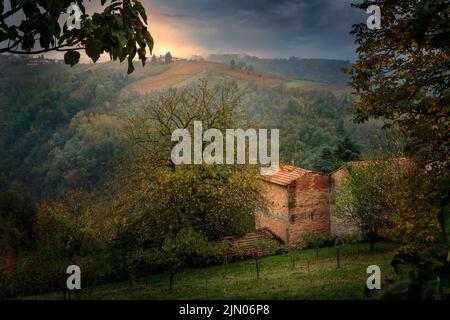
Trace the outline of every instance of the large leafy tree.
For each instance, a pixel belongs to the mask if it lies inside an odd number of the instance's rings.
[[[236,93],[236,87],[227,85],[210,87],[203,81],[198,87],[171,90],[163,93],[152,99],[149,106],[139,115],[132,119],[126,131],[124,161],[111,185],[117,195],[114,206],[126,214],[124,224],[136,231],[138,245],[148,248],[161,245],[161,240],[168,235],[176,236],[181,229],[188,228],[201,233],[209,240],[214,241],[227,236],[241,236],[253,227],[253,213],[258,206],[265,205],[260,193],[260,183],[257,177],[257,168],[249,165],[188,164],[176,165],[171,161],[171,149],[177,143],[171,141],[171,134],[175,129],[186,128],[193,136],[193,121],[202,121],[204,130],[215,128],[224,133],[227,128],[242,127],[237,122],[241,113],[239,98]],[[131,214],[138,214],[135,224],[130,222]]]
[[[326,173],[328,173],[338,168],[347,162],[360,160],[360,152],[359,148],[347,135],[344,139],[338,141],[336,148],[332,151],[328,148],[323,148],[319,158],[318,160],[317,158],[314,168],[319,171]]]
[[[332,210],[336,216],[353,225],[358,227],[362,235],[369,241],[371,250],[374,249],[375,242],[379,239],[381,230],[386,224],[386,217],[392,209],[389,200],[389,193],[397,190],[401,173],[400,167],[395,165],[390,161],[378,161],[361,163],[349,167],[349,174],[341,183],[336,186],[332,196]]]
[[[36,209],[32,200],[18,192],[10,191],[0,193],[0,258],[3,250],[7,247],[12,247],[15,251],[31,249],[32,245],[31,243],[32,235],[32,227],[36,214]]]
[[[446,0],[396,0],[377,0],[375,1],[362,1],[355,6],[364,10],[370,5],[374,4],[380,7],[382,15],[382,28],[378,30],[369,30],[365,24],[355,25],[353,30],[358,46],[358,60],[350,70],[351,84],[360,99],[353,109],[356,121],[363,122],[371,118],[383,118],[387,125],[398,125],[405,135],[407,151],[416,164],[416,174],[402,192],[398,194],[392,219],[395,225],[408,231],[402,239],[405,245],[394,259],[393,264],[400,276],[398,281],[391,295],[398,298],[448,298],[450,290],[450,216],[449,211],[450,153],[450,2]],[[412,239],[424,239],[418,247]],[[423,226],[423,221],[435,221],[427,226]],[[401,201],[409,198],[404,196],[409,195],[410,202]]]
[[[134,71],[133,59],[137,56],[145,65],[147,49],[151,52],[153,48],[153,39],[147,28],[147,15],[143,6],[138,0],[100,0],[101,5],[104,6],[103,11],[89,16],[86,11],[83,0],[65,0],[61,1],[43,0],[14,0],[8,1],[0,0],[0,53],[25,54],[38,54],[51,51],[65,52],[64,57],[66,63],[72,66],[78,63],[80,58],[79,50],[83,50],[95,63],[103,53],[109,54],[112,60],[128,61],[128,73]],[[73,3],[77,4],[81,12],[80,28],[69,28],[65,23],[62,27],[59,21],[61,17]]]
[[[447,0],[403,0],[397,1],[379,0],[377,1],[363,1],[355,6],[364,10],[371,4],[379,5],[382,13],[382,30],[370,30],[364,23],[355,25],[352,33],[356,36],[358,60],[350,70],[351,84],[360,99],[353,110],[357,121],[363,122],[372,117],[385,119],[387,124],[397,124],[406,131],[410,140],[409,148],[412,153],[426,153],[426,162],[447,160],[449,155],[450,127],[449,121],[450,109],[450,4]]]

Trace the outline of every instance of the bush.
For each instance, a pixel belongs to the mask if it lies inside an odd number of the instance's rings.
[[[69,275],[66,272],[68,265],[78,265],[81,269],[81,278],[82,288],[99,284],[123,279],[123,272],[115,266],[112,260],[112,256],[107,253],[100,252],[94,255],[84,256],[76,256],[69,260],[56,255],[45,248],[35,252],[30,252],[24,253],[19,256],[13,269],[9,272],[0,272],[0,298],[4,298],[21,297],[36,294],[40,294],[57,291],[67,292],[66,281]]]
[[[336,241],[335,237],[314,232],[306,232],[303,237],[303,242],[307,249],[308,248],[312,248],[316,249],[316,258],[318,258],[319,254],[319,248],[324,247],[331,247],[335,245],[335,241]]]

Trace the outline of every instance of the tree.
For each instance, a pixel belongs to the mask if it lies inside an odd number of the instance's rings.
[[[215,241],[227,236],[241,236],[250,231],[253,225],[254,217],[254,212],[259,203],[260,191],[259,184],[256,180],[256,172],[252,170],[248,171],[224,166],[195,165],[197,166],[177,166],[174,171],[167,169],[155,172],[155,181],[149,184],[145,197],[144,211],[141,224],[149,235],[139,235],[149,240],[155,236],[151,232],[155,231],[159,234],[164,236],[188,226],[195,231],[204,234],[208,240]]]
[[[442,161],[448,159],[450,130],[448,122],[450,97],[450,76],[448,72],[450,63],[450,31],[448,24],[450,17],[450,4],[447,0],[395,1],[380,0],[375,3],[380,6],[383,17],[383,25],[381,30],[370,30],[362,23],[354,26],[352,33],[356,36],[358,60],[349,71],[351,78],[351,85],[360,99],[352,109],[358,122],[363,122],[371,118],[384,118],[387,125],[397,124],[405,130],[410,140],[409,147],[411,154],[426,153],[426,161]],[[362,1],[355,6],[364,10],[374,1]]]
[[[235,70],[236,68],[236,63],[234,59],[230,61],[230,68],[231,70]]]
[[[342,246],[345,242],[345,238],[339,237],[335,237],[334,241],[334,245],[336,249],[336,254],[337,268],[340,268],[340,250]]]
[[[295,115],[300,113],[301,109],[302,106],[298,103],[298,101],[294,99],[289,99],[285,109],[285,112],[290,115]]]
[[[321,234],[316,232],[306,232],[303,236],[303,241],[306,246],[312,248],[314,248],[316,252],[316,259],[320,258],[319,257],[319,251],[320,247],[324,245],[326,239],[325,239],[324,235]]]
[[[319,159],[315,162],[314,169],[319,171],[321,172],[328,173],[332,171],[336,164],[336,159],[332,151],[328,148],[323,148],[320,155]]]
[[[358,146],[352,142],[347,135],[343,140],[339,140],[336,147],[333,151],[326,147],[322,149],[319,159],[315,162],[314,169],[315,169],[321,172],[328,173],[340,167],[344,163],[359,160],[360,151]]]
[[[247,64],[245,62],[241,61],[240,60],[237,64],[237,66],[236,66],[238,70],[243,70],[243,71],[247,70]]]
[[[171,151],[175,143],[171,141],[171,134],[176,129],[185,128],[193,132],[193,121],[202,121],[204,130],[215,128],[223,133],[224,129],[237,127],[236,119],[240,119],[240,102],[233,87],[221,86],[209,88],[205,82],[198,87],[170,90],[153,99],[142,114],[130,120],[124,143],[126,145],[122,167],[118,168],[116,175],[111,184],[114,185],[118,210],[124,218],[131,220],[133,216],[138,216],[136,235],[144,246],[159,246],[167,234],[176,234],[182,229],[188,227],[203,234],[209,241],[215,241],[227,236],[241,236],[253,228],[255,208],[265,205],[261,192],[261,183],[257,178],[257,168],[249,165],[221,165],[204,163],[195,165],[173,164],[171,157]]]
[[[289,255],[291,262],[292,269],[295,270],[296,266],[296,263],[299,257],[298,256],[299,251],[303,250],[305,248],[305,244],[304,242],[300,242],[298,243],[290,243],[285,246],[286,252]]]
[[[396,282],[385,293],[385,298],[402,299],[450,299],[450,263],[448,256],[450,245],[450,206],[437,206],[435,200],[437,196],[449,191],[449,185],[448,176],[424,175],[420,168],[413,166],[411,170],[402,177],[402,185],[391,195],[391,201],[393,209],[387,220],[392,226],[388,235],[393,239],[403,244],[397,251],[391,263],[398,277]]]
[[[93,62],[97,61],[103,53],[108,53],[112,60],[118,60],[123,61],[128,58],[128,74],[134,71],[133,60],[137,53],[144,66],[146,59],[147,47],[151,53],[153,49],[153,39],[146,26],[147,22],[147,16],[143,6],[138,0],[122,1],[113,1],[103,9],[103,12],[93,14],[92,17],[87,14],[82,0],[66,0],[62,1],[40,0],[26,0],[22,1],[10,1],[9,9],[4,5],[4,1],[0,1],[0,53],[23,54],[39,54],[52,51],[65,52],[64,59],[66,63],[72,66],[78,63],[80,58],[79,50],[84,50],[87,56],[91,58]],[[69,28],[66,23],[62,29],[58,21],[62,15],[71,7],[72,3],[76,4],[81,12],[80,20],[80,28]],[[7,21],[15,16],[21,23],[14,24]],[[102,7],[108,0],[101,0]]]
[[[358,232],[354,232],[348,235],[343,237],[343,241],[344,243],[355,244],[357,249],[357,254],[356,259],[358,259],[360,254],[360,244],[363,239],[361,234],[358,230]]]
[[[349,222],[358,226],[364,236],[370,242],[370,251],[374,250],[375,243],[379,239],[381,228],[385,226],[387,215],[393,210],[389,203],[389,197],[390,193],[395,191],[398,186],[400,178],[399,170],[390,160],[382,161],[367,162],[359,165],[354,165],[349,168],[349,175],[340,183],[336,187],[332,195],[332,211],[339,217]]]
[[[260,278],[260,274],[261,262],[263,257],[268,255],[272,255],[278,247],[277,243],[275,241],[271,240],[264,239],[260,239],[255,242],[255,250],[252,255],[255,261],[255,263],[257,278],[258,279]]]
[[[95,218],[92,214],[92,195],[82,191],[70,191],[65,200],[59,203],[51,201],[44,202],[39,205],[36,220],[33,227],[39,247],[48,249],[59,257],[71,261],[74,257],[82,255],[92,250],[100,240],[92,225]]]
[[[31,240],[33,235],[32,228],[36,215],[36,207],[30,198],[18,192],[12,191],[0,192],[0,261],[2,257],[2,251],[6,252],[9,247],[16,252],[20,250],[28,250],[32,248]]]
[[[356,121],[363,122],[371,118],[383,118],[386,126],[397,125],[406,137],[406,150],[417,168],[415,176],[410,178],[405,185],[408,191],[398,193],[396,199],[397,217],[396,226],[409,226],[414,232],[406,233],[406,237],[402,240],[405,244],[393,261],[399,276],[392,296],[399,298],[447,298],[450,279],[448,252],[450,245],[449,215],[450,195],[448,188],[450,184],[449,152],[450,133],[448,120],[450,115],[450,75],[448,71],[450,64],[450,4],[447,0],[397,1],[378,0],[374,3],[380,6],[383,17],[381,30],[370,30],[362,23],[354,26],[352,32],[356,37],[358,60],[349,70],[352,88],[360,98],[353,110]],[[427,241],[420,241],[422,245],[418,247],[410,238],[413,234],[420,235],[427,234]],[[355,7],[365,10],[374,1],[360,1]],[[412,200],[413,204],[405,202],[405,194]],[[423,221],[433,222],[426,226]]]
[[[341,119],[340,119],[337,124],[336,127],[336,133],[337,137],[341,138],[345,136],[345,132],[344,121]]]
[[[165,56],[165,64],[169,64],[172,63],[172,56],[170,52],[167,52]]]
[[[175,275],[189,266],[194,266],[203,263],[210,253],[213,245],[208,242],[201,234],[195,232],[191,229],[183,229],[174,236],[168,235],[161,248],[159,260],[161,265],[169,272],[169,289],[172,290],[173,286],[173,282]]]
[[[347,135],[343,140],[339,140],[336,148],[334,151],[334,157],[335,157],[337,161],[341,161],[346,162],[359,160],[360,151],[358,146],[352,142],[350,138]]]

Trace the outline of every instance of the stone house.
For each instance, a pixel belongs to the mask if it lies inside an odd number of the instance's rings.
[[[346,168],[340,169],[330,174],[324,174],[299,168],[291,165],[282,165],[274,175],[260,176],[264,182],[265,196],[268,201],[267,208],[258,210],[255,215],[255,224],[256,230],[265,229],[271,232],[285,244],[302,242],[305,233],[310,232],[326,235],[340,235],[351,232],[354,226],[349,226],[330,214],[330,196],[333,186],[341,180],[347,173]]]

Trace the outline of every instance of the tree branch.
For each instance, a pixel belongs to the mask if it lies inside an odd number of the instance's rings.
[[[78,41],[70,44],[66,44],[55,47],[44,49],[33,51],[24,51],[12,50],[10,49],[16,46],[20,43],[20,42],[11,47],[3,49],[0,49],[0,53],[4,53],[5,52],[15,54],[25,54],[23,55],[30,54],[37,54],[54,51],[63,52],[65,52],[71,50],[84,50],[85,48],[83,47],[69,48],[81,42],[81,40]]]
[[[14,9],[10,11],[9,11],[4,14],[0,16],[0,21],[4,22],[4,20],[8,18],[8,17],[13,15],[22,9],[22,7],[18,7]]]

